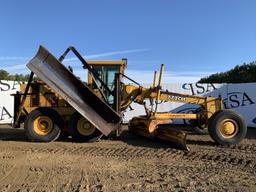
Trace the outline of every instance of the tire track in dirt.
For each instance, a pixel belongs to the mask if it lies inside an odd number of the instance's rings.
[[[41,190],[43,190],[48,187],[46,186],[50,184],[48,182],[50,181],[51,171],[52,173],[51,168],[49,172],[49,169],[43,169],[42,172],[39,177],[37,181],[34,185],[30,186],[32,187],[30,191],[36,191],[40,189]]]
[[[220,163],[231,164],[234,166],[237,166],[241,168],[256,168],[256,161],[254,157],[251,153],[241,155],[241,151],[243,152],[249,149],[253,151],[255,149],[255,145],[251,145],[247,146],[238,146],[229,148],[223,147],[198,147],[193,151],[183,151],[174,149],[166,148],[161,148],[157,149],[153,148],[137,147],[111,147],[87,146],[82,146],[71,148],[64,147],[55,149],[51,148],[30,148],[29,151],[33,153],[46,153],[60,155],[71,154],[75,154],[91,156],[99,156],[110,157],[123,158],[129,160],[136,158],[142,158],[146,157],[153,158],[166,158],[183,159],[191,161],[212,161]]]
[[[22,189],[23,191],[23,189],[32,192],[37,190],[40,185],[41,180],[44,175],[44,170],[41,168],[31,166],[29,169],[29,175],[25,180],[26,184],[29,183],[29,185],[28,186],[24,185]]]
[[[31,152],[45,152],[58,153],[60,154],[65,152],[70,154],[77,153],[89,153],[97,148],[98,150],[102,150],[100,149],[103,148],[108,150],[108,146],[106,146],[102,147],[96,144],[94,145],[96,146],[75,146],[65,145],[58,143],[57,144],[53,143],[55,145],[53,146],[42,146],[28,145],[25,147],[20,148],[14,147],[12,147],[8,150],[13,150],[17,151],[19,148],[20,150],[19,151],[24,152],[25,149],[26,151],[31,150]],[[218,145],[204,145],[198,144],[194,143],[196,144],[188,144],[192,152],[195,148],[197,150],[198,148],[202,149],[207,150],[215,149],[217,151],[218,149],[230,151],[238,151],[243,153],[256,152],[256,145],[254,144],[243,144],[232,146],[227,146],[229,147]],[[134,146],[125,146],[125,144],[122,148],[122,145],[117,148],[113,145],[109,145],[109,149],[111,149],[106,153],[111,153],[114,155],[118,153],[123,152],[127,147],[130,151],[132,147],[135,151],[135,155],[138,151],[137,148],[144,148],[144,151],[140,153],[146,153],[145,155],[149,155],[147,153],[151,153],[153,151],[158,151],[164,149],[164,152],[169,150],[170,151],[176,150],[172,148],[163,147],[155,148],[148,147]],[[113,148],[114,149],[118,150],[115,152],[113,152]],[[129,150],[128,153],[132,154]],[[88,151],[88,149],[90,150],[92,151]]]
[[[10,170],[4,175],[5,176],[1,178],[0,182],[1,192],[5,192],[8,191],[11,186],[11,185],[7,183],[12,179],[10,178],[13,178],[16,172],[15,171],[17,170],[17,166],[15,165],[13,165],[11,169],[10,167]]]
[[[54,168],[56,167],[56,163],[55,159],[51,158],[49,153],[48,164],[48,166],[46,170],[45,168],[42,176],[39,185],[42,190],[49,189],[53,190],[51,191],[56,191],[56,184],[54,178],[55,178],[54,174],[55,176]],[[44,149],[45,152],[43,153],[48,153],[47,150],[48,149]]]
[[[73,166],[69,172],[69,177],[67,181],[64,185],[61,186],[60,191],[85,191],[82,180],[83,182],[86,178],[83,171],[79,166],[82,162],[79,161],[80,157],[76,156],[78,157],[74,157],[74,162],[76,162],[77,166]]]
[[[11,182],[10,184],[10,188],[7,190],[11,192],[13,191],[17,191],[26,183],[25,179],[28,173],[26,165],[23,165],[19,166],[19,167],[15,173],[15,177],[14,178]]]
[[[189,144],[189,147],[190,145],[192,149],[196,149],[196,150],[200,148],[207,150],[213,149],[217,150],[218,149],[224,150],[224,149],[231,152],[235,151],[239,151],[241,153],[245,153],[252,152],[256,153],[256,145],[254,144],[242,144],[229,146],[215,145],[209,145],[193,144]]]
[[[155,148],[136,146],[128,146],[122,143],[118,143],[118,145],[114,145],[114,143],[109,144],[105,146],[101,146],[100,147],[101,143],[95,143],[95,146],[91,145],[83,144],[74,144],[69,145],[64,143],[52,143],[51,145],[45,144],[42,145],[25,143],[25,145],[21,147],[19,146],[10,146],[6,148],[0,146],[0,150],[2,147],[2,151],[8,151],[12,150],[12,157],[17,151],[20,156],[20,154],[29,155],[40,154],[40,153],[49,155],[49,159],[53,155],[58,156],[73,155],[97,157],[98,156],[103,157],[116,158],[120,158],[128,161],[139,158],[171,159],[179,161],[180,160],[191,161],[214,162],[222,164],[229,167],[234,166],[240,169],[246,170],[251,172],[256,170],[256,160],[255,156],[256,152],[256,144],[243,144],[235,146],[226,147],[220,146],[211,146],[195,144],[189,144],[191,151],[183,151],[171,148],[159,147],[161,148]],[[49,173],[44,169],[43,176],[45,183],[44,185],[48,185],[47,181],[49,181],[51,176],[51,167]],[[0,186],[3,186],[7,183],[2,180],[9,175],[13,175],[14,167],[0,180]],[[40,186],[42,186],[42,182],[40,182]]]
[[[248,144],[244,145],[240,145],[228,146],[229,147],[218,145],[217,147],[224,149],[231,150],[238,150],[243,152],[248,153],[249,151],[254,152],[256,153],[256,145],[254,144]]]
[[[13,165],[12,168],[10,168],[8,172],[0,179],[0,186],[2,186],[6,185],[6,181],[8,181],[9,177],[13,177],[14,173],[15,175],[15,169],[16,171],[17,167],[16,165]]]
[[[238,157],[237,156],[236,154],[228,153],[218,153],[214,151],[213,153],[208,150],[208,151],[187,152],[185,152],[183,156],[185,160],[187,160],[198,161],[198,160],[207,162],[211,161],[212,162],[223,163],[227,166],[231,165],[232,166],[236,166],[243,169],[243,168],[252,170],[256,168],[256,163],[255,159],[251,159],[240,157],[242,156]]]
[[[75,172],[75,170],[73,176],[71,180],[71,184],[67,191],[84,191],[89,189],[85,187],[87,186],[83,184],[86,183],[86,176],[83,170],[79,170],[78,172]]]
[[[6,175],[1,179],[0,184],[1,187],[3,191],[18,191],[23,184],[25,183],[25,179],[27,175],[27,169],[26,165],[22,159],[19,159],[19,162],[15,162],[14,165]]]
[[[1,162],[2,163],[8,165],[12,165],[12,166],[2,179],[0,181],[0,188],[4,191],[11,191],[9,192],[15,191],[26,190],[26,191],[31,189],[31,185],[33,185],[33,181],[35,180],[35,176],[31,170],[34,170],[35,168],[31,166],[28,162],[28,157],[32,155],[28,154],[24,156],[22,155],[21,155],[20,151],[17,152],[13,151],[13,154],[16,158],[13,160],[9,160]],[[30,176],[33,174],[33,177]]]

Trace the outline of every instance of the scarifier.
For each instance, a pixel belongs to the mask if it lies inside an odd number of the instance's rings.
[[[224,110],[222,106],[222,98],[194,96],[176,93],[162,90],[162,76],[164,68],[163,63],[161,66],[158,83],[156,83],[157,73],[155,70],[152,86],[148,88],[144,87],[124,74],[127,63],[126,59],[111,61],[86,61],[74,47],[69,47],[58,60],[46,49],[40,45],[37,55],[26,66],[32,71],[28,82],[21,85],[21,92],[14,95],[15,97],[15,108],[14,127],[19,127],[22,122],[25,128],[28,139],[32,141],[47,142],[55,140],[59,137],[70,136],[75,140],[80,141],[94,141],[99,139],[103,135],[107,136],[111,133],[115,132],[120,136],[123,115],[124,111],[130,108],[133,102],[144,105],[146,115],[142,116],[134,117],[129,121],[128,127],[131,132],[140,135],[151,138],[156,138],[167,141],[175,142],[184,149],[188,149],[186,145],[186,137],[187,133],[178,128],[174,128],[171,124],[174,119],[188,119],[194,126],[198,126],[202,129],[207,129],[212,139],[217,143],[223,145],[232,145],[237,144],[245,137],[247,129],[244,119],[238,114],[230,110]],[[160,102],[164,104],[166,102],[178,102],[198,105],[199,109],[192,114],[187,114],[164,112],[158,112],[158,106]],[[81,62],[88,75],[88,81],[84,82],[74,75],[72,68],[66,68],[62,63],[65,58],[71,50]],[[40,80],[33,81],[34,73]],[[133,83],[131,84],[124,83],[125,79]]]

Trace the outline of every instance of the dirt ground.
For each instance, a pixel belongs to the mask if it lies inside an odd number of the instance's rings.
[[[215,145],[211,139],[206,135],[200,135],[190,134],[188,137],[188,144],[190,151],[186,151],[178,150],[166,144],[153,141],[132,135],[128,132],[124,132],[120,140],[114,139],[104,140],[94,143],[74,143],[70,141],[60,141],[49,143],[35,143],[27,142],[22,129],[16,129],[0,128],[0,191],[119,191],[228,191],[256,191],[256,129],[249,129],[247,137],[240,145],[228,148]]]

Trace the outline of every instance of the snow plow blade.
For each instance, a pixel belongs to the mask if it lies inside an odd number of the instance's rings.
[[[100,130],[103,134],[107,136],[110,132],[114,130],[116,125],[120,122],[120,116],[106,103],[101,99],[85,84],[72,73],[57,59],[46,49],[43,47],[41,45],[36,55],[26,66],[66,101],[92,124]]]
[[[158,139],[165,142],[170,144],[176,148],[189,151],[189,149],[186,144],[186,139],[187,133],[170,126],[168,123],[171,123],[171,120],[155,119],[148,118],[145,116],[141,116],[137,117],[134,117],[129,123],[129,131],[135,134],[152,139]]]

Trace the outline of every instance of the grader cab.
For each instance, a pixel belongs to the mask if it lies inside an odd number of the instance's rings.
[[[14,126],[17,127],[23,122],[28,139],[32,141],[48,142],[56,139],[61,135],[68,134],[74,139],[80,141],[90,141],[98,139],[103,135],[107,135],[115,131],[119,134],[123,116],[123,112],[129,108],[133,101],[144,106],[146,115],[132,118],[129,123],[129,130],[133,133],[152,138],[157,138],[178,143],[182,148],[187,149],[186,144],[186,133],[178,129],[171,129],[169,125],[175,119],[189,119],[194,126],[198,126],[202,129],[207,129],[212,139],[217,143],[223,145],[230,145],[239,143],[245,136],[247,128],[243,119],[239,114],[229,110],[222,110],[222,98],[193,96],[165,91],[161,89],[162,83],[162,76],[164,65],[161,66],[158,83],[156,83],[156,71],[152,86],[148,88],[144,87],[124,74],[124,70],[128,64],[126,59],[118,61],[86,61],[74,47],[69,47],[59,59],[55,58],[48,50],[41,46],[35,57],[27,64],[28,68],[32,71],[28,83],[21,86],[21,92],[15,95],[15,108],[17,112],[15,116]],[[198,105],[199,109],[192,114],[184,114],[165,112],[158,112],[157,107],[160,102],[178,102]],[[84,69],[88,70],[88,79],[85,83],[64,66],[62,62],[71,50],[81,62]],[[41,81],[33,81],[34,72]],[[132,82],[134,85],[123,83],[125,78]]]

